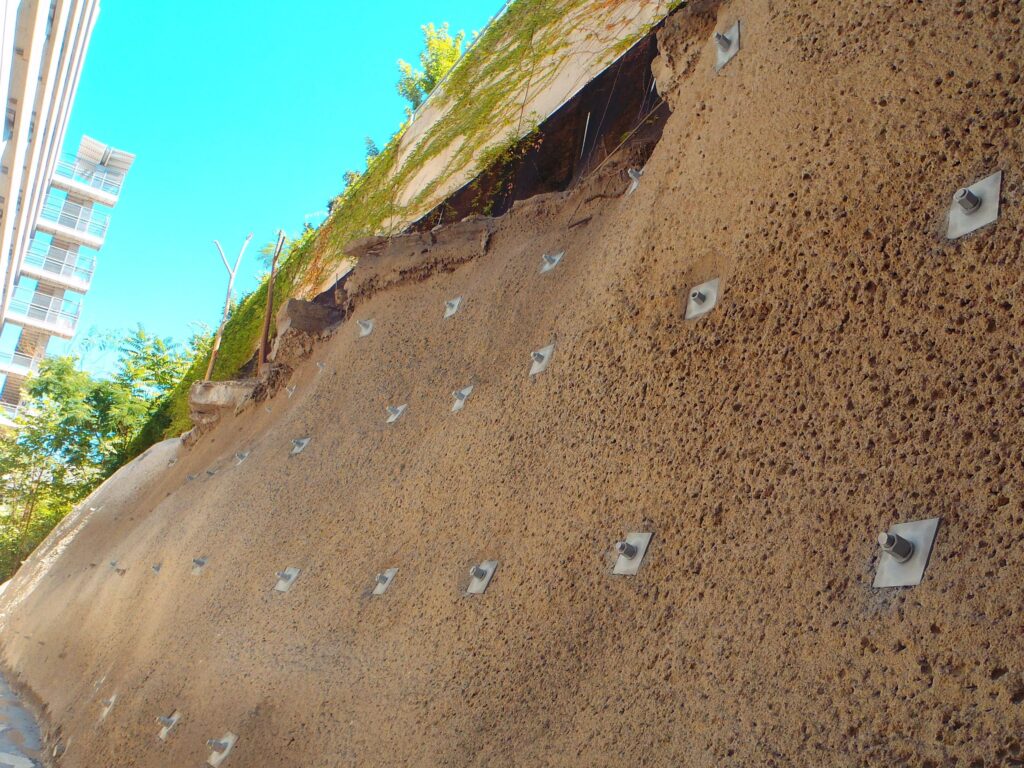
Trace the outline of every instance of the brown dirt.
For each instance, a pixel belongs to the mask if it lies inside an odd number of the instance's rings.
[[[1021,483],[1022,161],[1021,7],[1014,2],[737,2],[705,21],[677,15],[664,33],[679,56],[672,115],[635,196],[585,201],[592,189],[530,200],[496,222],[486,254],[473,242],[434,244],[422,259],[455,267],[401,281],[384,275],[353,316],[376,318],[374,335],[358,340],[351,320],[294,372],[295,393],[227,419],[148,484],[92,514],[58,558],[31,561],[2,597],[4,662],[47,706],[46,719],[68,747],[60,766],[194,766],[206,758],[205,740],[231,729],[241,739],[225,766],[987,766],[1024,764],[1024,515]],[[924,583],[914,589],[874,591],[875,536],[892,522],[938,515],[944,520]],[[953,189],[999,168],[1006,172],[999,224],[954,244],[943,240],[943,220]],[[655,531],[653,546],[637,579],[611,577],[611,543],[631,528]],[[700,322],[683,323],[680,303],[689,285],[717,275],[724,279],[721,306]],[[744,50],[714,77],[711,31],[740,17]],[[464,597],[467,566],[487,557],[502,563],[485,596]],[[549,371],[530,382],[528,353],[555,338],[558,347]],[[393,565],[402,570],[384,599],[370,599],[373,573]],[[178,708],[185,716],[167,744],[157,741],[155,717]],[[289,594],[273,593],[274,573],[291,564],[303,570]],[[451,390],[477,385],[463,413],[450,414]],[[567,249],[556,271],[537,275],[541,252]],[[405,402],[410,409],[396,425],[385,427],[385,405]],[[443,302],[459,294],[467,299],[456,318],[442,321]],[[686,35],[699,35],[699,58],[686,69]],[[292,438],[313,437],[303,454],[288,458]],[[117,692],[117,703],[102,724],[100,701]],[[190,575],[191,558],[210,556],[202,576]],[[252,449],[245,464],[229,467],[234,451]]]

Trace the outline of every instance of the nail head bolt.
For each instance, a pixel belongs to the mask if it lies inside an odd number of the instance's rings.
[[[488,573],[488,571],[478,565],[473,565],[469,571],[469,575],[473,578],[478,579],[482,579],[486,577]]]
[[[206,559],[204,558],[194,558],[192,562],[197,566],[201,567],[205,565],[206,563]]]
[[[912,556],[914,552],[914,547],[913,543],[902,537],[896,534],[884,532],[879,534],[878,538],[878,542],[883,551],[887,553],[898,562],[902,563],[908,561]]]
[[[384,573],[378,573],[376,576],[376,582],[380,584],[386,584],[389,580],[388,576]]]
[[[982,198],[967,188],[961,188],[954,194],[954,201],[961,206],[964,211],[968,213],[975,213],[980,207],[982,202]]]
[[[111,707],[114,703],[114,699],[110,699],[104,700],[102,703],[107,707]]]
[[[228,744],[227,742],[215,739],[209,739],[206,744],[212,749],[217,752],[223,752],[228,749]]]
[[[700,305],[704,304],[707,299],[707,295],[701,291],[693,291],[691,295],[691,299]]]
[[[715,32],[715,38],[717,43],[720,48],[724,51],[728,50],[732,44],[731,39],[726,35],[719,32]]]
[[[538,351],[536,351],[531,354],[533,360],[538,363],[544,362],[545,355]]]
[[[175,724],[173,718],[165,716],[158,716],[157,720],[159,724],[169,728]]]
[[[619,541],[616,545],[616,551],[621,555],[629,559],[633,558],[637,555],[638,551],[636,546],[625,541]]]

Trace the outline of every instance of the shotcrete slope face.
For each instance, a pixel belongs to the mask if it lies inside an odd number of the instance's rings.
[[[1022,106],[1019,5],[796,2],[743,2],[674,16],[663,34],[662,87],[675,111],[634,195],[595,197],[594,186],[521,204],[499,222],[487,254],[449,270],[477,241],[407,256],[436,270],[363,299],[354,316],[376,320],[364,339],[351,320],[294,375],[295,390],[222,423],[172,465],[154,453],[152,479],[128,497],[103,503],[49,567],[32,559],[5,594],[4,661],[46,706],[51,744],[60,736],[65,767],[199,765],[209,754],[206,739],[239,735],[225,766],[671,766],[994,765],[1020,762],[1024,699],[1022,599],[1021,387]],[[872,590],[878,533],[896,521],[943,518],[924,583],[910,590]],[[956,187],[1004,169],[1002,212],[996,225],[952,243],[944,239],[946,211]],[[637,577],[613,577],[613,543],[631,530],[655,534]],[[684,323],[682,302],[690,285],[720,276],[719,307],[698,321]],[[742,50],[716,77],[712,33],[743,21]],[[468,567],[483,560],[501,561],[486,594],[467,597]],[[548,370],[529,380],[530,352],[556,342]],[[371,597],[375,573],[399,568],[385,596]],[[158,740],[156,716],[183,713],[166,742]],[[277,571],[301,569],[289,592],[274,592]],[[462,412],[451,413],[453,390],[475,386]],[[541,254],[566,252],[557,268],[539,275]],[[444,303],[464,296],[458,315],[444,321]],[[385,407],[405,403],[409,409],[390,426]],[[312,437],[302,454],[289,457],[293,438]],[[625,190],[625,174],[607,181],[608,190]],[[389,269],[366,258],[356,272]],[[209,558],[194,576],[192,558]]]

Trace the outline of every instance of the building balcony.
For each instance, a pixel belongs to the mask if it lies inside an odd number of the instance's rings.
[[[65,154],[57,162],[51,182],[53,186],[83,198],[91,200],[112,208],[118,199],[125,175],[123,171],[90,162],[75,155]]]
[[[0,427],[4,427],[12,429],[17,426],[15,420],[21,406],[3,401],[0,401]]]
[[[88,292],[95,266],[95,257],[63,248],[54,244],[37,243],[33,242],[25,254],[20,273],[38,281],[68,289],[80,293]]]
[[[109,222],[109,215],[99,213],[92,208],[80,205],[69,200],[59,202],[49,201],[43,205],[37,225],[37,229],[58,238],[94,249],[99,250],[102,246]]]
[[[80,304],[68,300],[62,297],[53,297],[38,293],[32,289],[24,286],[18,286],[13,294],[4,320],[28,328],[32,328],[61,338],[70,339],[74,336],[81,308]]]
[[[41,357],[35,358],[29,355],[28,355],[16,351],[12,352],[0,352],[0,373],[4,373],[12,376],[23,378],[33,373],[36,373],[43,358]]]

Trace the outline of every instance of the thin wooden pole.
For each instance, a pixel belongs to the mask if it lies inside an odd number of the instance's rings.
[[[242,257],[253,235],[250,233],[244,241],[233,269],[227,260],[219,241],[213,241],[229,274],[229,281],[223,315],[215,337],[205,377],[206,382],[210,380],[224,330],[228,317],[233,286]]]
[[[270,274],[268,281],[268,287],[264,320],[259,352],[257,373],[262,373],[263,367],[267,361],[269,336],[272,313],[277,262],[285,242],[285,234],[283,230],[279,230],[278,237],[273,256]]]

